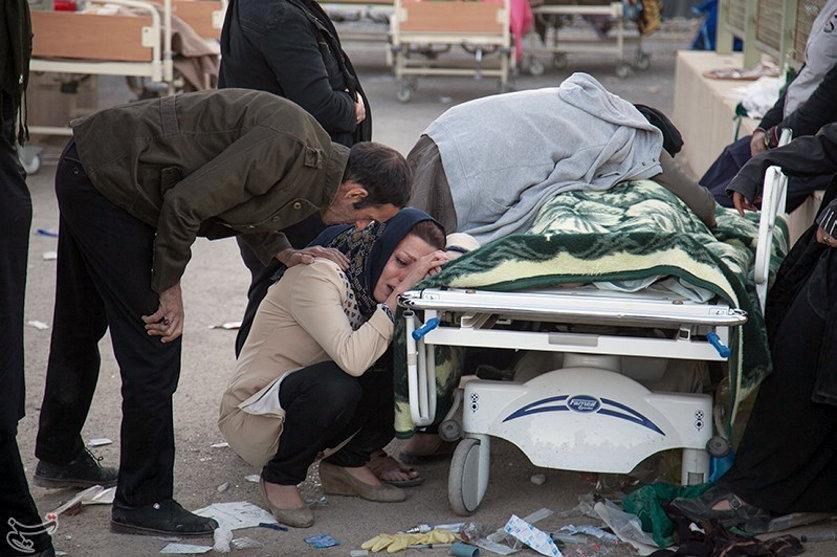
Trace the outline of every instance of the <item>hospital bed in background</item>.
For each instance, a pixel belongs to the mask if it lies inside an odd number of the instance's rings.
[[[177,84],[172,52],[172,15],[179,17],[206,40],[218,40],[227,0],[88,0],[89,5],[132,9],[135,13],[129,15],[118,13],[107,14],[64,11],[33,10],[31,15],[34,37],[30,71],[36,73],[70,74],[76,80],[91,75],[114,75],[140,79],[144,90],[165,94],[175,91]],[[19,155],[28,173],[36,172],[41,162],[36,147],[26,147]],[[32,125],[29,129],[32,135],[72,135],[69,127]]]
[[[564,353],[563,367],[522,382],[471,380],[456,400],[462,402],[462,427],[449,420],[456,408],[452,408],[439,430],[449,439],[461,437],[450,464],[448,491],[451,509],[462,516],[477,510],[488,487],[491,437],[503,438],[517,446],[535,466],[575,471],[627,474],[648,457],[669,449],[682,449],[681,481],[684,485],[702,483],[709,479],[710,455],[721,456],[729,449],[725,425],[719,422],[711,394],[654,392],[645,387],[660,359],[727,362],[736,346],[731,341],[734,331],[754,316],[716,297],[705,303],[691,301],[675,293],[658,290],[623,293],[581,286],[502,292],[477,289],[431,288],[406,292],[400,299],[406,326],[407,378],[409,393],[409,411],[416,427],[431,425],[437,417],[436,347],[447,346],[525,350]],[[774,230],[785,193],[786,179],[776,166],[766,174],[763,211],[760,215],[754,273],[760,307],[764,307]]]
[[[623,78],[627,77],[633,68],[645,70],[650,67],[651,55],[642,48],[642,35],[630,41],[636,43],[635,52],[632,58],[626,57],[626,21],[630,26],[630,21],[627,17],[623,2],[582,2],[553,0],[532,9],[535,19],[546,29],[542,47],[536,33],[530,34],[530,41],[525,64],[532,75],[542,75],[546,69],[538,54],[551,55],[552,66],[558,69],[566,69],[569,63],[568,55],[575,53],[587,53],[611,55],[616,62],[615,72],[618,77]],[[561,36],[561,31],[573,17],[600,16],[612,18],[614,26],[610,33],[614,35],[614,39],[601,39],[590,29],[592,36],[588,39],[570,39]]]
[[[390,32],[391,62],[395,77],[401,83],[397,96],[401,102],[408,102],[417,88],[417,77],[422,76],[472,76],[476,78],[489,77],[499,78],[499,88],[502,93],[507,89],[510,74],[515,67],[510,28],[510,0],[498,2],[476,2],[461,0],[424,1],[420,0],[395,0]],[[466,64],[458,60],[442,61],[439,56],[455,47],[461,47],[472,57]]]

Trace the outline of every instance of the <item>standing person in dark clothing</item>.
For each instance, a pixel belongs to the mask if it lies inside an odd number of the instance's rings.
[[[341,266],[348,262],[340,252],[324,248],[292,249],[282,231],[316,212],[328,223],[352,223],[362,220],[388,220],[408,201],[410,184],[406,159],[390,148],[369,141],[349,149],[333,142],[310,114],[288,100],[261,91],[226,89],[170,96],[106,109],[74,124],[73,135],[56,170],[56,191],[60,213],[55,312],[45,393],[36,448],[39,461],[34,480],[53,487],[89,484],[109,475],[95,466],[84,470],[73,464],[85,447],[80,435],[96,386],[100,363],[98,344],[108,328],[122,379],[122,416],[119,476],[112,514],[112,528],[118,531],[188,535],[209,534],[218,524],[187,511],[173,499],[175,444],[172,397],[178,385],[184,313],[180,281],[191,256],[191,247],[198,236],[213,239],[242,235],[264,264],[277,257],[289,267],[325,256]]]
[[[31,199],[15,149],[16,140],[23,140],[25,135],[23,117],[19,128],[16,124],[28,78],[28,70],[31,51],[31,26],[27,0],[4,0],[0,9],[0,193],[0,324],[0,444],[0,556],[34,555],[43,557],[54,556],[51,538],[42,528],[37,528],[42,522],[28,486],[16,439],[18,422],[25,412],[23,322],[29,236],[32,214]]]
[[[736,205],[743,213],[742,192],[750,199],[757,194],[765,171],[770,165],[778,165],[790,176],[828,176],[830,183],[815,223],[796,243],[781,266],[767,299],[765,319],[773,360],[773,372],[762,382],[733,466],[711,489],[697,499],[673,501],[691,519],[717,519],[730,526],[745,526],[748,530],[759,531],[771,515],[798,512],[837,512],[837,287],[837,137],[837,122],[824,127],[816,136],[806,136],[752,158],[730,185],[736,196]]]
[[[358,142],[371,140],[371,114],[368,103],[351,62],[343,50],[337,33],[327,14],[315,0],[230,0],[221,36],[222,57],[219,78],[219,88],[234,87],[267,91],[291,100],[311,114],[335,142],[349,147]],[[240,353],[258,307],[281,264],[277,261],[264,266],[247,246],[239,239],[242,258],[251,273],[251,283],[248,293],[248,304],[242,326],[236,338],[236,356]],[[294,248],[304,248],[325,228],[322,222],[316,215],[284,231]]]

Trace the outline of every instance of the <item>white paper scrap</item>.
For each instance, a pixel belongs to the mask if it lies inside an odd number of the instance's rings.
[[[213,549],[212,547],[208,546],[174,543],[169,543],[159,552],[162,554],[185,554],[183,555],[202,554],[207,553]]]
[[[513,514],[503,529],[509,534],[542,555],[549,557],[562,557],[562,554],[548,534],[536,528]]]
[[[96,447],[109,445],[113,443],[112,439],[106,438],[96,438],[88,440],[88,447]]]
[[[28,325],[35,328],[39,330],[45,330],[49,329],[49,325],[46,323],[41,321],[35,320],[31,320],[27,322]]]
[[[217,503],[192,512],[198,515],[215,519],[218,523],[220,528],[231,530],[242,529],[256,527],[262,523],[277,524],[276,519],[267,511],[249,502],[229,502],[227,503]]]
[[[112,505],[114,501],[116,486],[104,489],[94,494],[88,498],[82,499],[82,505]]]
[[[47,251],[42,254],[42,259],[47,261],[56,260],[57,260],[57,251]]]
[[[237,550],[246,549],[260,549],[264,547],[262,543],[258,541],[248,537],[244,537],[240,538],[232,539],[231,546],[232,548]]]
[[[253,474],[245,477],[245,480],[252,483],[259,483],[261,479],[260,475],[258,474]]]
[[[234,322],[226,322],[222,324],[218,325],[213,325],[209,326],[209,329],[237,330],[241,328],[242,322],[240,321],[236,321]]]
[[[229,447],[229,443],[227,442],[218,442],[210,445],[212,449],[213,448],[222,448]]]
[[[233,534],[231,530],[223,528],[216,528],[213,533],[214,543],[213,549],[220,553],[227,553],[231,551],[230,545],[233,539]]]

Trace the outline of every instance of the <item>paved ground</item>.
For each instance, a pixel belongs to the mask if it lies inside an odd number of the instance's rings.
[[[198,508],[214,502],[247,500],[261,504],[256,485],[244,481],[246,475],[255,473],[228,449],[213,449],[209,445],[221,440],[216,424],[219,398],[233,369],[233,331],[209,330],[209,326],[240,319],[244,306],[248,277],[238,257],[235,241],[198,242],[183,282],[186,314],[181,382],[175,398],[177,453],[175,496],[188,508]],[[392,532],[425,522],[445,523],[455,521],[446,501],[446,463],[422,467],[427,483],[412,491],[407,503],[386,506],[345,498],[329,498],[326,505],[316,509],[317,524],[310,530],[283,533],[260,529],[243,532],[265,544],[264,549],[235,552],[242,556],[286,556],[316,553],[303,543],[303,537],[326,531],[344,542],[340,547],[322,552],[329,555],[344,555],[378,532]],[[381,46],[352,45],[350,49],[372,103],[376,140],[393,145],[406,153],[429,122],[453,104],[496,92],[494,80],[475,81],[461,78],[423,79],[410,105],[395,101],[397,86],[385,67]],[[546,470],[546,484],[537,487],[528,480],[536,470],[514,447],[496,442],[492,454],[492,479],[485,501],[472,520],[500,527],[513,512],[521,516],[544,506],[561,512],[575,506],[578,496],[591,489],[578,475]],[[572,59],[572,69],[592,73],[616,94],[670,111],[673,97],[674,51],[688,43],[688,35],[683,32],[649,42],[647,47],[653,54],[651,69],[622,80],[613,75],[613,59],[583,55]],[[108,529],[109,507],[95,507],[62,520],[55,545],[73,557],[154,555],[167,543],[161,539],[110,534]],[[97,391],[83,437],[110,437],[115,443],[97,450],[107,464],[117,463],[120,412],[118,371],[107,337],[102,343],[102,367]],[[34,468],[33,447],[48,351],[49,332],[26,327],[26,344],[28,385],[27,416],[20,424],[21,447],[30,475]],[[42,253],[55,249],[55,240],[32,234],[26,318],[51,323],[54,286],[54,262],[42,260]],[[29,180],[34,206],[34,228],[57,228],[57,210],[52,188],[55,167],[47,166]],[[541,78],[519,77],[516,84],[518,89],[555,85],[569,74],[549,69]],[[72,493],[34,488],[33,494],[44,513],[67,499]],[[837,546],[831,544],[810,555],[837,555]],[[313,479],[304,486],[307,495],[319,496]],[[232,485],[220,494],[215,487],[227,481]],[[445,555],[446,550],[429,550],[424,555]]]

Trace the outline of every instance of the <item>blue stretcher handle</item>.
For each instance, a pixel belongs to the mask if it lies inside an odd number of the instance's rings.
[[[417,341],[424,337],[427,334],[439,326],[440,322],[439,318],[430,318],[424,325],[417,329],[412,332],[412,337]]]
[[[731,354],[730,348],[723,343],[717,333],[716,334],[714,331],[707,334],[707,339],[712,346],[718,351],[719,355],[723,358],[729,358]]]

